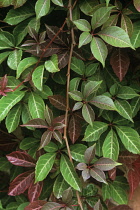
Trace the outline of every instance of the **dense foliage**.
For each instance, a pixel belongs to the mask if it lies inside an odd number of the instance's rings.
[[[130,209],[127,205],[140,181],[140,101],[139,61],[140,57],[140,0],[134,0],[45,0],[0,0],[0,20],[1,24],[0,35],[0,165],[0,209],[13,210],[27,210],[40,209],[44,210],[59,209],[71,210],[110,209],[119,210]]]

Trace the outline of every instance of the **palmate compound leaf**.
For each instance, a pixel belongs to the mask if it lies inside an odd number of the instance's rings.
[[[63,175],[59,174],[56,179],[53,186],[53,192],[56,198],[58,199],[62,197],[63,191],[67,189],[69,186],[68,184],[62,176]]]
[[[110,63],[112,67],[114,72],[119,79],[121,82],[125,76],[127,72],[129,67],[130,61],[129,57],[127,53],[124,49],[118,48],[116,49],[115,49],[111,56],[110,61]]]
[[[111,129],[107,136],[106,137],[104,142],[103,145],[102,149],[103,153],[103,157],[109,158],[115,160],[115,162],[118,158],[119,152],[119,145],[117,137],[115,132]]]
[[[107,184],[105,174],[103,171],[97,168],[91,168],[90,171],[90,175],[95,179],[100,182],[102,182],[106,184]]]
[[[15,91],[17,92],[13,92],[7,93],[7,96],[3,96],[0,100],[0,121],[2,121],[6,116],[12,107],[16,104],[24,97],[25,93],[20,91]]]
[[[28,198],[30,202],[32,202],[38,199],[41,193],[43,186],[43,182],[40,182],[34,183],[34,179],[33,179],[28,190]]]
[[[91,29],[91,27],[88,21],[84,19],[81,19],[77,20],[73,21],[73,22],[79,30],[84,31],[85,33],[85,31],[89,32]]]
[[[6,127],[9,133],[13,132],[18,126],[19,124],[21,112],[21,104],[18,104],[16,105],[11,109],[6,118]]]
[[[71,69],[75,72],[80,75],[84,75],[85,66],[83,61],[79,59],[75,58],[77,57],[72,57],[71,64]]]
[[[24,192],[25,192],[25,191],[30,185],[34,177],[34,171],[30,170],[31,171],[27,171],[17,176],[10,184],[9,191],[8,190],[8,195],[14,196],[19,195]]]
[[[75,171],[74,167],[70,161],[67,156],[63,155],[61,155],[60,166],[60,170],[63,177],[68,184],[76,190],[81,191],[81,188],[79,179],[77,173]]]
[[[35,160],[28,154],[24,152],[16,151],[14,152],[13,152],[7,155],[6,156],[9,162],[10,162],[14,165],[16,165],[24,167],[35,167]]]
[[[78,48],[80,48],[82,46],[87,44],[91,42],[92,38],[92,35],[88,32],[84,32],[80,35],[79,39],[79,43]]]
[[[94,121],[92,126],[90,125],[87,126],[84,137],[83,141],[91,142],[96,141],[100,138],[101,134],[107,130],[108,126],[108,124],[103,122],[95,121]]]
[[[92,126],[95,119],[95,115],[94,111],[90,105],[88,104],[84,104],[82,108],[82,115],[85,121],[87,122]]]
[[[103,95],[98,95],[100,96],[96,96],[92,98],[89,102],[90,103],[101,109],[110,110],[116,110],[115,104],[114,103],[112,99],[107,96]]]
[[[93,37],[90,45],[91,51],[93,55],[96,59],[102,63],[103,67],[105,67],[105,62],[108,52],[106,45],[103,40],[97,37]]]
[[[43,16],[44,16],[49,12],[50,8],[50,0],[38,0],[35,5],[35,10],[37,19],[39,19]]]
[[[84,153],[87,148],[88,147],[83,144],[75,144],[70,146],[71,154],[72,157],[75,161],[80,162],[85,162]]]
[[[133,49],[134,49],[134,48],[131,43],[128,35],[124,30],[119,27],[115,26],[110,26],[106,28],[99,32],[98,35],[106,42],[111,45],[115,47],[129,47]]]
[[[101,158],[94,163],[94,167],[99,169],[103,171],[108,171],[112,169],[118,165],[121,165],[121,163],[118,163],[111,159],[102,157],[103,158]]]
[[[115,127],[117,131],[117,133],[119,136],[126,149],[134,154],[140,154],[140,139],[139,135],[137,131],[130,127],[124,126],[115,126]]]
[[[38,161],[37,162],[35,170],[35,182],[41,181],[44,180],[52,168],[53,165],[55,160],[56,154],[54,153],[49,153],[45,154],[39,157]]]
[[[98,90],[102,82],[103,81],[88,81],[87,85],[86,83],[85,85],[83,93],[83,96],[85,99],[92,94]]]

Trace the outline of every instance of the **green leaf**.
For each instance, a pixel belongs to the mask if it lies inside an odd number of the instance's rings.
[[[102,63],[103,67],[105,66],[105,62],[108,52],[106,45],[100,38],[94,37],[93,37],[90,45],[91,51],[93,55],[96,59]]]
[[[123,100],[115,100],[115,102],[114,103],[116,107],[119,114],[125,118],[131,121],[132,122],[133,122],[132,115],[132,110],[130,105],[127,101]]]
[[[140,12],[140,4],[139,0],[134,0],[134,5],[138,12]]]
[[[110,0],[106,0],[106,6],[108,7]]]
[[[88,125],[86,129],[85,134],[83,141],[91,142],[96,141],[100,138],[101,134],[107,130],[108,126],[108,124],[103,122],[95,121],[94,121],[92,126],[90,125]]]
[[[12,49],[12,47],[11,47],[6,43],[0,40],[0,50],[7,49]]]
[[[81,191],[80,183],[77,173],[75,171],[74,167],[70,161],[67,157],[68,156],[62,155],[61,154],[60,166],[60,170],[63,177],[68,184],[76,190]]]
[[[71,155],[74,160],[78,162],[85,162],[84,155],[84,153],[87,148],[85,145],[81,144],[75,144],[70,146]]]
[[[36,90],[35,92],[40,95],[43,99],[48,99],[48,96],[52,96],[53,94],[52,90],[50,89],[51,88],[46,85],[43,85],[43,90],[42,91]]]
[[[68,90],[73,91],[74,91],[78,89],[79,84],[81,80],[81,78],[77,77],[73,78],[70,82],[70,89]]]
[[[123,126],[115,126],[115,127],[120,138],[126,149],[134,154],[140,154],[140,139],[139,135],[136,130],[132,129],[131,127]]]
[[[119,204],[127,204],[128,202],[128,200],[125,190],[120,187],[119,187],[115,185],[116,186],[110,185],[110,195],[114,201],[118,203]]]
[[[19,148],[22,150],[27,150],[31,148],[38,143],[39,143],[39,139],[34,138],[30,137],[29,137],[22,139],[22,141],[20,143]]]
[[[15,9],[10,9],[6,16],[7,17],[3,20],[7,23],[11,25],[15,25],[21,22],[34,15],[35,13],[32,7],[28,5],[29,6],[23,6],[19,8]]]
[[[87,83],[84,88],[83,95],[85,99],[92,94],[98,90],[102,82],[103,81],[91,81],[87,82]]]
[[[140,97],[137,97],[132,99],[130,104],[132,109],[132,117],[135,117],[138,112],[140,109]]]
[[[51,57],[51,59],[46,61],[45,64],[45,66],[46,70],[52,73],[60,71],[60,69],[58,67],[58,58],[56,54],[53,54]]]
[[[44,65],[40,65],[42,66],[38,66],[35,70],[32,75],[32,80],[35,86],[38,90],[42,91],[43,81],[44,69]]]
[[[110,15],[111,9],[114,7],[102,7],[98,9],[93,13],[93,15],[91,21],[92,30],[93,29],[95,29],[99,27],[107,21]]]
[[[11,5],[12,4],[12,0],[1,0],[0,3],[0,7],[6,7]]]
[[[95,73],[99,67],[99,63],[93,63],[91,64],[90,64],[86,67],[85,72],[85,76],[88,77],[89,77],[95,74]]]
[[[136,48],[140,47],[140,21],[136,21],[138,22],[134,22],[133,25],[133,31],[132,35],[130,39],[132,44],[134,48]]]
[[[105,23],[103,24],[102,29],[103,29],[110,26],[116,26],[118,21],[118,14],[114,14],[116,15],[111,15]]]
[[[41,155],[38,160],[36,164],[35,173],[35,182],[41,181],[45,179],[49,173],[52,168],[53,165],[55,160],[56,154],[54,153],[46,153],[48,154]]]
[[[94,111],[90,105],[88,104],[84,104],[82,108],[82,115],[86,122],[87,122],[92,126],[93,123],[95,119],[95,115]]]
[[[99,95],[101,96],[97,96],[93,98],[90,102],[92,104],[101,109],[110,110],[116,110],[116,108],[114,103],[112,99],[107,96],[103,95]]]
[[[12,0],[12,4],[14,5],[14,9],[15,9],[22,6],[27,0]]]
[[[133,49],[134,49],[134,48],[131,43],[128,35],[124,30],[116,26],[110,26],[106,28],[99,32],[98,35],[106,42],[111,45],[115,47],[129,47]]]
[[[125,86],[121,86],[123,87],[120,87],[118,92],[116,96],[119,98],[123,99],[127,99],[125,100],[130,99],[131,99],[135,97],[139,96],[131,87]]]
[[[112,159],[116,161],[118,159],[119,151],[119,145],[117,137],[114,131],[113,132],[112,128],[106,137],[102,147],[103,154],[103,158],[104,157]]]
[[[14,70],[17,70],[18,64],[19,64],[22,57],[22,50],[19,50],[15,49],[15,50],[11,52],[8,58],[7,63],[10,68]]]
[[[1,157],[0,160],[1,165],[0,163],[0,169],[1,171],[5,171],[11,168],[11,164],[7,159],[6,157]]]
[[[80,35],[79,39],[79,43],[78,48],[80,48],[82,46],[87,44],[91,42],[92,38],[92,35],[88,32],[84,32]]]
[[[24,70],[33,65],[37,63],[38,59],[35,57],[26,57],[28,58],[23,58],[25,59],[21,60],[17,68],[17,77],[16,78],[18,79]]]
[[[59,6],[63,7],[64,5],[63,6],[63,1],[61,0],[52,0],[53,3]]]
[[[6,127],[9,133],[13,132],[18,126],[19,124],[21,112],[21,104],[18,104],[12,108],[8,114],[6,118]]]
[[[35,5],[35,10],[37,18],[38,19],[42,17],[43,16],[47,15],[50,9],[50,0],[38,0]]]
[[[7,87],[13,89],[15,89],[20,83],[20,81],[13,76],[8,76],[8,83]],[[18,91],[24,88],[26,86],[22,85],[15,91]]]
[[[44,119],[44,115],[45,105],[43,100],[40,96],[35,93],[31,92],[28,100],[28,104],[30,113],[33,119],[36,118],[40,118]]]
[[[71,64],[71,69],[75,72],[80,75],[83,75],[84,73],[85,68],[84,63],[83,61],[74,57],[72,57]]]
[[[47,152],[51,153],[52,152],[56,152],[58,150],[58,146],[53,142],[50,142],[46,147],[45,145],[44,150]]]
[[[0,53],[0,64],[6,59],[11,52],[12,51],[8,51],[6,52]]]
[[[88,32],[91,30],[91,27],[88,21],[84,19],[81,19],[77,20],[73,21],[73,22],[79,30],[83,31]]]
[[[133,30],[133,24],[130,18],[126,15],[123,15],[122,13],[121,18],[121,27],[129,36],[130,38],[132,36]]]
[[[57,199],[61,198],[64,190],[66,190],[69,186],[62,176],[63,175],[59,174],[54,183],[53,188],[53,192],[54,194]]]
[[[82,101],[82,99],[83,97],[81,92],[76,90],[74,91],[69,92],[69,94],[71,97],[73,99],[77,101]]]
[[[14,47],[15,43],[15,41],[14,36],[10,33],[6,31],[0,31],[0,41],[2,41],[11,47]]]
[[[22,117],[21,115],[22,119],[22,123],[25,124],[32,119],[30,112],[28,108],[28,105],[24,103],[22,109]],[[29,127],[25,127],[32,130],[35,128]]]
[[[80,8],[83,13],[87,15],[90,15],[92,12],[94,7],[100,3],[96,0],[92,1],[94,0],[84,0],[80,2]]]
[[[0,121],[2,121],[7,115],[11,108],[21,100],[25,94],[24,92],[16,91],[17,92],[13,92],[7,93],[7,96],[3,96],[0,100]]]

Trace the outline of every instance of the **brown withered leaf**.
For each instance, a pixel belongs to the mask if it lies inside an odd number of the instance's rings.
[[[129,57],[127,53],[124,49],[118,48],[114,50],[112,54],[110,59],[110,63],[112,67],[114,72],[119,79],[121,81],[122,81],[127,72],[129,67],[130,61]]]

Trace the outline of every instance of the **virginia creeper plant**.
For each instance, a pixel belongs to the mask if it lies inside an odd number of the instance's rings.
[[[128,206],[128,201],[132,199],[135,190],[140,182],[140,102],[140,73],[139,69],[140,51],[140,0],[33,0],[0,0],[0,210],[42,210],[57,210],[61,209],[68,210],[108,210],[132,209]]]

